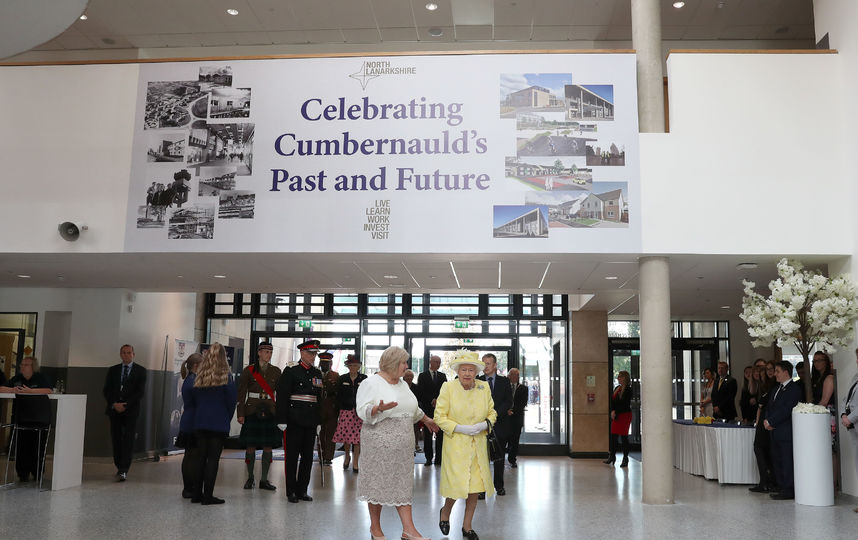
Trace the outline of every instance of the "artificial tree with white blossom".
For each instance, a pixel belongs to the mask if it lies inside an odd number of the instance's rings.
[[[785,258],[780,260],[777,266],[779,277],[769,283],[770,296],[765,297],[754,290],[755,282],[743,280],[744,290],[743,311],[739,316],[747,323],[753,346],[770,346],[773,342],[782,346],[792,342],[803,356],[807,372],[811,374],[810,353],[817,347],[832,349],[848,346],[852,340],[854,324],[858,317],[858,287],[847,274],[830,278],[814,270],[806,270],[800,261],[789,261]],[[809,375],[805,380],[805,396],[808,402],[812,400]]]

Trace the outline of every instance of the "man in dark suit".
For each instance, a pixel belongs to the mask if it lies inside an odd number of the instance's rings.
[[[419,374],[417,384],[419,406],[428,417],[433,418],[437,398],[441,387],[447,379],[445,374],[439,371],[441,359],[438,355],[432,355],[429,361],[429,369]],[[423,428],[425,467],[431,466],[433,462],[433,455],[435,465],[440,465],[442,457],[443,432],[439,430],[435,435],[434,446],[433,442],[433,434],[424,424]]]
[[[524,413],[528,398],[528,389],[526,385],[520,384],[520,371],[516,368],[511,368],[508,373],[511,386],[513,405],[509,412],[510,429],[507,447],[508,456],[508,460],[512,468],[517,468],[517,459],[520,437],[524,424]]]
[[[135,354],[132,346],[127,344],[120,348],[121,363],[109,368],[103,388],[103,394],[106,400],[106,413],[109,417],[114,458],[118,480],[125,481],[131,464],[136,426],[146,382],[146,369],[133,361]]]
[[[771,391],[764,423],[764,428],[771,433],[772,445],[772,461],[780,492],[770,494],[771,498],[781,500],[794,499],[793,444],[792,417],[792,409],[800,402],[802,395],[802,390],[792,379],[792,365],[786,361],[780,361],[775,367],[775,378],[779,386],[775,386]]]
[[[510,431],[509,427],[511,423],[509,412],[513,407],[512,390],[508,378],[497,374],[497,359],[494,354],[488,353],[481,358],[485,365],[483,375],[478,378],[487,381],[490,387],[495,410],[497,414],[495,429],[502,454],[505,448]],[[505,495],[504,480],[504,458],[501,454],[499,461],[494,462],[494,485],[499,496]]]
[[[734,420],[737,416],[735,401],[738,386],[736,380],[729,375],[727,362],[718,362],[717,371],[719,375],[712,388],[711,399],[713,407],[713,417],[723,419],[729,422]]]

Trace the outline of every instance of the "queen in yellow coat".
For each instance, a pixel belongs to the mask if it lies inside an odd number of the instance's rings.
[[[491,470],[489,466],[487,443],[487,420],[494,424],[496,420],[496,414],[488,383],[475,379],[484,366],[475,352],[459,351],[450,366],[458,373],[458,379],[444,383],[438,396],[434,415],[435,422],[444,432],[444,442],[442,456],[440,494],[447,499],[441,510],[439,527],[445,536],[449,531],[449,517],[456,499],[467,499],[462,530],[465,538],[478,538],[472,528],[472,520],[479,493],[484,492],[489,496],[494,494]]]

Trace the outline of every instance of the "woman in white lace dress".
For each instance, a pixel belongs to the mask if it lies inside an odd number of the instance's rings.
[[[396,506],[403,527],[402,540],[425,540],[414,526],[411,507],[413,490],[413,425],[421,421],[433,432],[437,431],[437,425],[419,409],[417,400],[407,384],[401,378],[407,368],[408,353],[402,348],[394,346],[383,351],[379,364],[380,371],[366,379],[359,387],[356,398],[356,412],[363,422],[360,435],[361,447],[361,473],[358,480],[358,500],[367,502],[371,521],[371,535],[373,540],[385,539],[380,523],[381,506]]]

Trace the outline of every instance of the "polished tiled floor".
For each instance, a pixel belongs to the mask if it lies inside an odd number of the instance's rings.
[[[596,460],[573,460],[561,457],[521,457],[518,469],[506,469],[506,495],[479,505],[473,526],[483,539],[683,539],[852,539],[858,538],[858,514],[852,512],[856,499],[839,496],[835,507],[815,508],[771,500],[766,496],[748,494],[746,486],[725,486],[674,470],[676,505],[652,506],[641,504],[641,464],[634,460],[628,469],[611,468]],[[242,490],[246,470],[241,460],[222,460],[216,494],[226,499],[226,505],[203,507],[180,499],[180,457],[161,462],[134,463],[127,483],[114,483],[112,465],[86,463],[83,487],[39,494],[32,484],[0,490],[0,538],[62,538],[207,538],[348,539],[368,537],[369,521],[365,506],[355,501],[356,475],[341,470],[342,458],[335,459],[333,468],[326,468],[326,487],[320,487],[318,468],[314,468],[312,489],[313,503],[287,504],[283,491],[283,462],[272,465],[276,493]],[[436,523],[441,501],[438,494],[439,468],[416,465],[414,514],[417,527],[424,535],[437,539],[442,538]],[[397,538],[401,531],[394,509],[382,511],[383,527],[389,539]],[[460,502],[453,512],[450,538],[459,539],[462,509]]]

